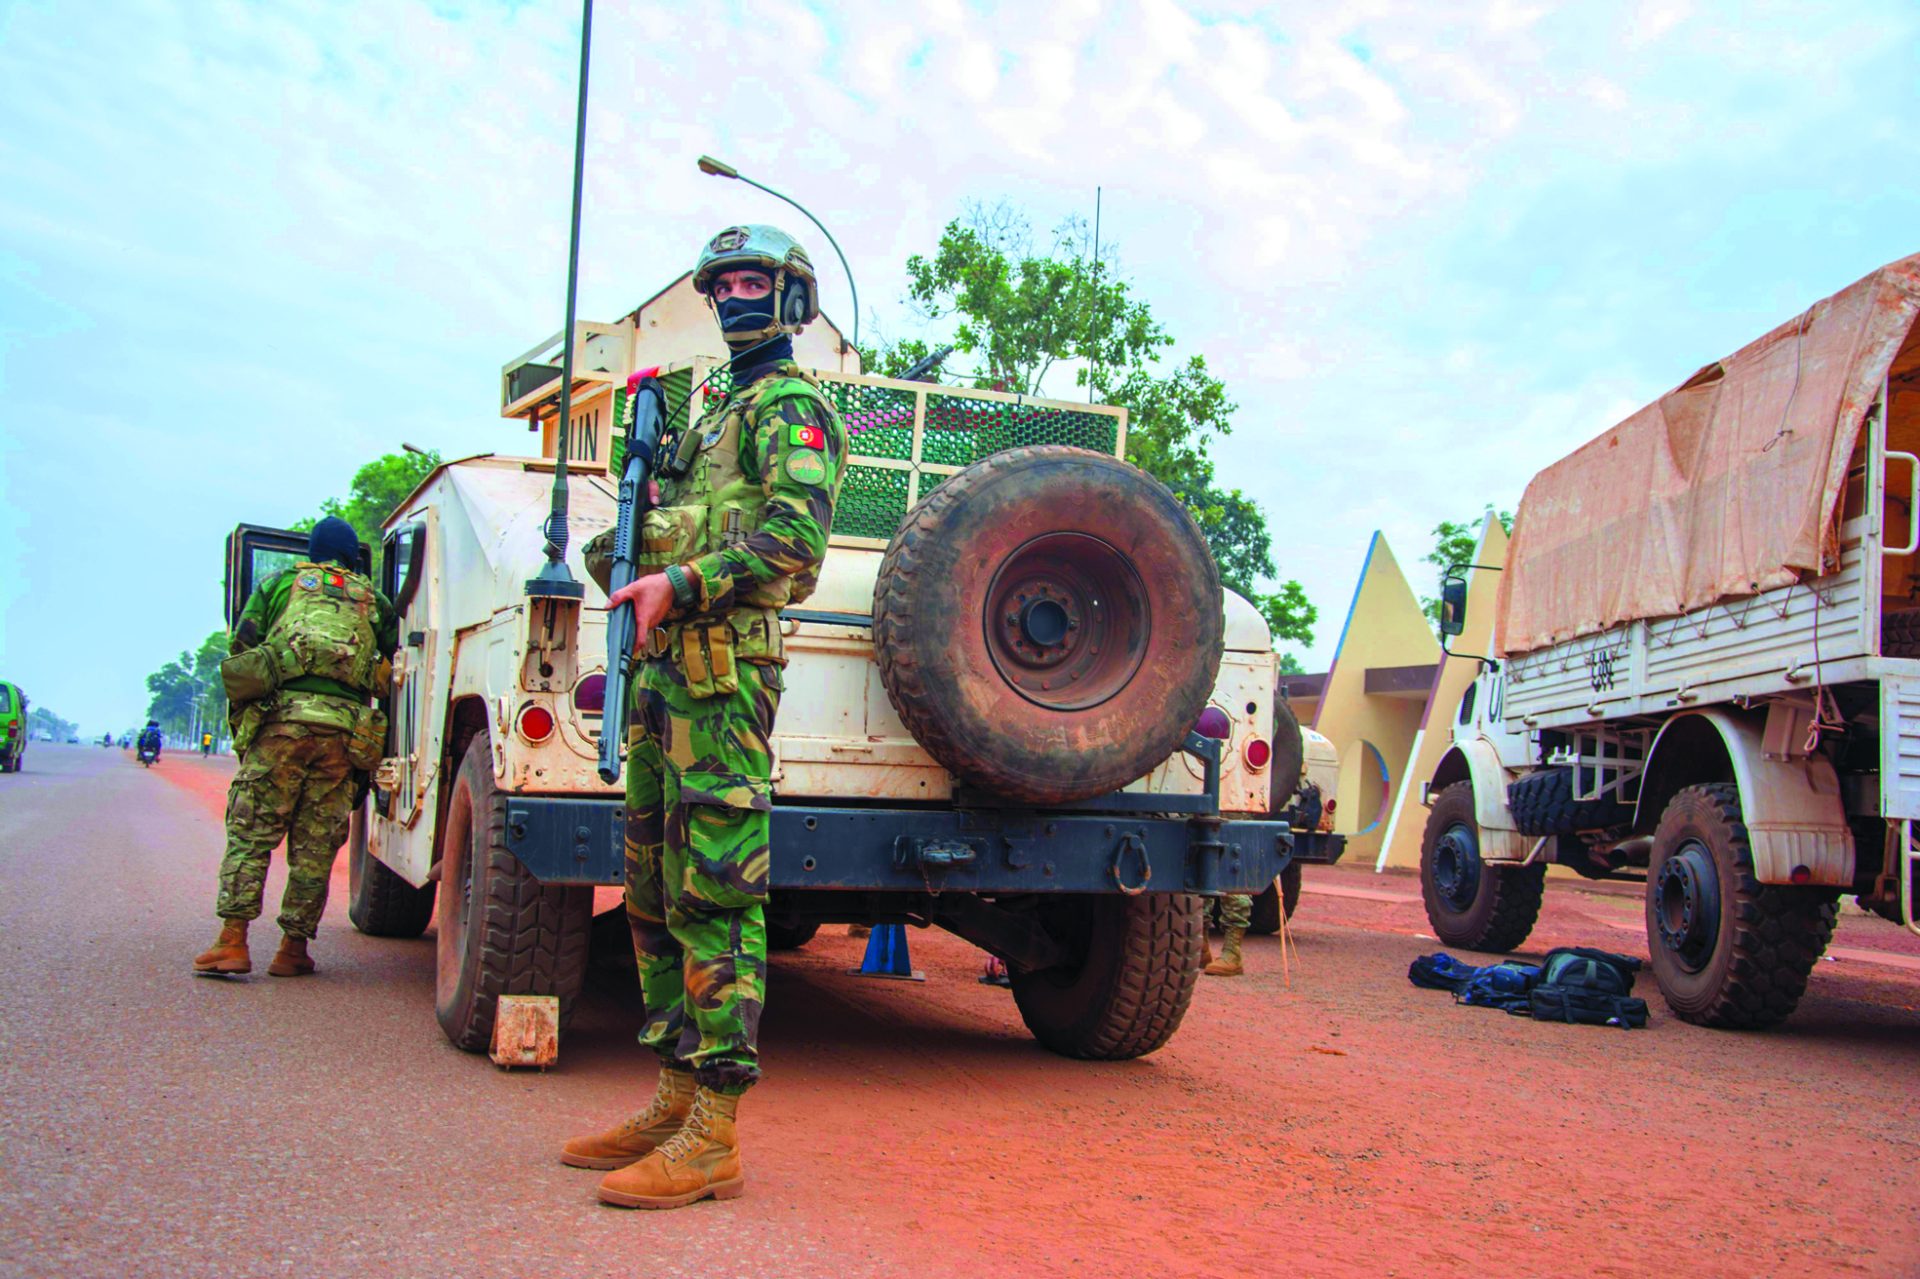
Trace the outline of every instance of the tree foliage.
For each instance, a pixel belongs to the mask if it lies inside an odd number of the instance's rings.
[[[1236,406],[1201,354],[1175,359],[1175,341],[1118,271],[1107,248],[1098,255],[1083,221],[1063,222],[1045,247],[1037,249],[1027,219],[1006,205],[973,208],[947,225],[932,256],[914,254],[907,263],[909,300],[928,323],[950,325],[955,346],[975,361],[971,371],[945,370],[956,380],[971,387],[1039,395],[1050,375],[1070,366],[1075,386],[1099,401],[1128,409],[1127,459],[1171,488],[1192,513],[1213,553],[1225,586],[1250,599],[1267,618],[1275,639],[1310,643],[1317,613],[1298,581],[1286,580],[1267,593],[1259,585],[1278,577],[1266,518],[1256,502],[1220,481],[1208,449],[1213,438],[1229,434]],[[888,343],[864,354],[866,367],[894,376],[927,354],[933,344],[917,339]]]
[[[1436,583],[1443,583],[1448,570],[1453,566],[1471,564],[1477,552],[1485,519],[1490,516],[1498,519],[1504,531],[1511,534],[1514,515],[1508,511],[1497,511],[1489,501],[1480,517],[1466,522],[1441,521],[1433,530],[1435,541],[1433,548],[1421,561],[1436,568]],[[1422,608],[1438,630],[1441,602],[1438,598],[1422,596]]]
[[[29,706],[27,718],[27,730],[30,735],[42,731],[49,733],[57,742],[64,742],[77,735],[77,726],[72,722],[66,720],[39,706]]]
[[[151,696],[146,715],[159,721],[168,734],[187,735],[197,726],[223,736],[227,702],[218,667],[228,653],[227,632],[217,629],[193,652],[184,651],[146,679]]]
[[[344,499],[328,498],[322,504],[323,515],[343,518],[354,528],[358,537],[372,549],[374,574],[377,581],[381,570],[381,524],[442,460],[437,452],[428,451],[423,453],[404,452],[387,454],[361,467],[354,475],[348,496]],[[316,521],[311,516],[291,526],[297,531],[308,531]]]

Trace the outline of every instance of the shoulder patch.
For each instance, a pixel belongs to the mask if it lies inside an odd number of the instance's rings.
[[[814,486],[824,483],[827,476],[826,462],[820,453],[807,449],[798,449],[789,455],[785,463],[785,469],[792,479],[802,484]]]
[[[318,575],[311,573],[303,573],[296,579],[297,585],[302,589],[311,591],[317,589],[320,583]]]
[[[788,441],[790,445],[808,449],[823,450],[826,445],[826,434],[819,426],[811,424],[791,423],[788,432]]]

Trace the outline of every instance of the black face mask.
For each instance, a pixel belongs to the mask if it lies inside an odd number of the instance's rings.
[[[755,333],[766,328],[774,323],[774,304],[771,294],[761,298],[748,299],[739,297],[729,297],[717,303],[716,312],[720,326],[729,343],[748,341],[744,336],[738,339],[733,336]]]

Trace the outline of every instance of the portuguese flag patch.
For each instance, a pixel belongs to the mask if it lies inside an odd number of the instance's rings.
[[[800,424],[791,424],[789,431],[789,445],[818,450],[824,450],[826,443],[825,432],[819,426]]]

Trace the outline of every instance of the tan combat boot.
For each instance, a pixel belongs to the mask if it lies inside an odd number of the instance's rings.
[[[1225,930],[1222,950],[1219,958],[1206,964],[1204,971],[1206,975],[1223,976],[1237,976],[1243,974],[1242,957],[1242,945],[1245,929],[1229,928]]]
[[[695,1083],[692,1073],[661,1069],[655,1099],[648,1108],[608,1131],[567,1141],[560,1162],[573,1167],[603,1170],[621,1168],[640,1160],[678,1131],[686,1121],[694,1103]]]
[[[193,970],[196,975],[222,976],[247,974],[252,970],[247,943],[248,921],[241,919],[225,919],[220,934],[214,945],[193,960]]]
[[[307,939],[284,934],[282,940],[267,970],[270,976],[283,977],[306,975],[314,972],[317,966],[307,953]]]
[[[1211,944],[1210,935],[1203,931],[1203,952],[1200,965],[1204,968],[1212,964],[1214,958],[1214,954]]]
[[[739,1096],[720,1094],[703,1087],[696,1090],[694,1105],[682,1129],[641,1161],[611,1173],[598,1186],[598,1196],[603,1202],[622,1207],[654,1209],[676,1208],[710,1196],[717,1199],[731,1199],[744,1195],[744,1176],[734,1127]]]

